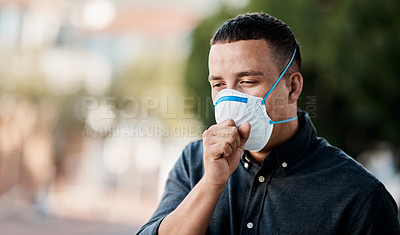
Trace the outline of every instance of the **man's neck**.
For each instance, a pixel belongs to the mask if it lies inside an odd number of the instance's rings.
[[[252,158],[259,163],[262,163],[266,156],[274,149],[284,143],[290,139],[298,132],[299,128],[299,120],[297,119],[294,121],[282,124],[277,124],[282,126],[278,127],[280,128],[275,128],[268,143],[267,144],[264,149],[259,152],[248,151]]]

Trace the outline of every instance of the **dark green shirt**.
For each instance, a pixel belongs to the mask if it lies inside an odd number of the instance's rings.
[[[321,234],[325,235],[334,234],[400,234],[397,207],[395,202],[382,183],[358,163],[339,149],[330,145],[326,140],[316,137],[316,131],[308,115],[304,112],[298,112],[300,128],[297,134],[288,141],[272,151],[261,164],[258,164],[244,151],[240,164],[229,180],[216,206],[207,231],[208,234]],[[149,222],[142,227],[137,234],[156,234],[161,221],[180,204],[185,197],[202,177],[204,173],[202,139],[188,145],[170,173],[166,184],[165,193],[157,210]]]

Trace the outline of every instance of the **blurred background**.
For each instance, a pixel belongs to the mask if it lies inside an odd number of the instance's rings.
[[[204,129],[215,122],[208,81],[207,60],[210,40],[217,27],[227,19],[244,12],[263,11],[283,20],[291,27],[302,47],[304,88],[298,107],[307,111],[318,129],[318,134],[359,160],[382,181],[399,204],[400,198],[400,82],[398,78],[400,70],[400,2],[395,0],[388,1],[358,0],[349,1],[315,0],[311,1],[203,0],[0,0],[0,234],[132,234],[151,217],[162,194],[166,176],[186,144],[200,137]]]

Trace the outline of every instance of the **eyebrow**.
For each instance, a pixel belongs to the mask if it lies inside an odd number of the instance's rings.
[[[208,78],[209,81],[222,80],[222,77],[218,76],[216,76],[210,75]]]
[[[240,77],[239,78],[241,77],[254,76],[263,76],[264,74],[264,73],[260,71],[248,70],[250,71],[245,71],[237,73],[236,76],[236,77]]]
[[[250,70],[249,71],[245,71],[239,72],[235,74],[235,77],[239,78],[243,77],[254,76],[264,76],[264,73],[260,71]],[[222,80],[223,78],[219,76],[216,76],[210,75],[208,78],[209,81]]]

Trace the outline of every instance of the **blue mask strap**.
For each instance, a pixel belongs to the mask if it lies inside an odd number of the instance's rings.
[[[277,80],[267,94],[261,102],[262,105],[265,105],[265,101],[270,94],[279,82],[285,73],[292,63],[296,54],[297,49],[297,45],[294,50],[293,54],[290,60],[285,68],[280,75]]]
[[[272,87],[264,98],[261,103],[263,105],[265,105],[265,101],[270,94],[279,82],[285,73],[292,63],[296,54],[297,49],[297,45],[294,50],[293,54],[290,60],[285,68],[280,75],[277,80],[273,85]],[[274,121],[270,120],[269,123],[270,124],[276,124],[288,122],[295,120],[298,118],[297,115],[295,117],[284,120],[278,121]]]
[[[298,118],[297,115],[295,117],[280,121],[274,121],[270,120],[269,123],[270,124],[276,124],[283,123],[295,120]]]

